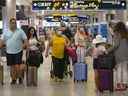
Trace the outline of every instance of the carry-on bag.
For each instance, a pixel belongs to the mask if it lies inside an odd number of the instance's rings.
[[[113,85],[114,87],[113,80],[113,70],[103,69],[98,69],[99,83],[99,87],[98,85],[99,91],[103,92],[105,90],[110,90],[108,91],[113,92],[113,88],[114,90]]]
[[[87,81],[87,64],[81,63],[78,63],[74,64],[74,81]]]

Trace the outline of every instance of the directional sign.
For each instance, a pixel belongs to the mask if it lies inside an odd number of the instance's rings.
[[[69,9],[69,1],[33,1],[32,4],[32,9],[35,10],[65,10]]]
[[[126,1],[124,0],[116,0],[118,1],[112,0],[65,0],[61,1],[63,0],[48,1],[44,0],[46,1],[33,1],[32,4],[32,9],[35,10],[119,10],[126,9],[127,5]]]
[[[100,3],[99,8],[99,9],[106,10],[110,10],[114,9],[117,10],[126,9],[127,7],[126,1],[120,1],[116,2],[111,3],[111,2],[106,3],[104,2],[105,3]]]

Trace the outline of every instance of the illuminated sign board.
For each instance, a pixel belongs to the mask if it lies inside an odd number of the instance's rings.
[[[125,5],[127,5],[125,0],[116,1],[110,0],[108,0],[108,3],[107,0],[66,0],[60,1],[56,0],[58,1],[33,1],[32,4],[32,9],[35,10],[87,10],[89,9],[93,10],[91,9],[96,10],[113,10],[111,9],[115,10],[126,9],[127,6]]]
[[[78,15],[76,13],[72,13],[68,12],[69,13],[53,13],[52,16],[67,16],[74,17]]]
[[[92,0],[88,1],[80,0],[82,1],[78,0],[80,1],[70,1],[70,9],[75,10],[80,10],[93,9],[98,9],[100,2],[95,0],[93,2]]]
[[[51,27],[54,26],[52,27],[57,26],[59,27],[60,26],[60,22],[51,22],[43,21],[43,26],[46,27]]]
[[[121,1],[113,2],[114,3],[108,2],[106,4],[104,0],[103,3],[100,3],[99,8],[100,9],[104,9],[102,10],[107,9],[109,10],[110,8],[110,10],[115,9],[116,10],[127,9],[127,5],[126,1],[122,0],[119,0]],[[107,1],[108,0],[106,0],[106,1]]]
[[[32,9],[35,10],[64,10],[69,9],[69,1],[33,1],[32,4]]]

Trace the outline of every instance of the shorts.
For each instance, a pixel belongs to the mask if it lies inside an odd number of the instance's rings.
[[[39,51],[37,50],[33,51],[29,51],[29,56],[27,60],[29,66],[34,66],[39,67],[40,65],[40,64]]]
[[[9,66],[18,64],[22,64],[22,51],[16,54],[10,54],[6,53],[7,55],[6,54],[7,62],[8,67]]]

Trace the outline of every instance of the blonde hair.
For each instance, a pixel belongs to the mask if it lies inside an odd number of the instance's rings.
[[[16,21],[16,18],[12,17],[13,18],[10,18],[9,22],[10,20],[10,22],[14,20]]]

